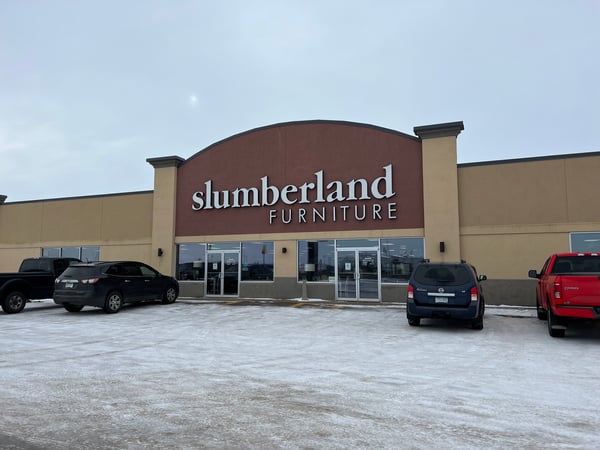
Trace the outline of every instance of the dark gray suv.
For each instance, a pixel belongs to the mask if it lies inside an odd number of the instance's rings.
[[[153,268],[143,263],[134,261],[114,261],[110,262],[82,263],[73,265],[66,269],[55,281],[54,302],[61,305],[69,312],[78,312],[85,306],[91,306],[103,308],[107,313],[117,313],[124,304],[143,301],[160,300],[166,304],[173,303],[178,298],[179,286],[175,278],[161,274]]]
[[[470,322],[471,328],[479,330],[483,329],[483,321],[485,306],[483,291],[480,281],[488,279],[485,275],[478,276],[475,268],[466,262],[454,263],[446,263],[422,262],[415,267],[409,279],[407,295],[407,319],[410,326],[419,326],[421,318],[446,318],[461,319]]]

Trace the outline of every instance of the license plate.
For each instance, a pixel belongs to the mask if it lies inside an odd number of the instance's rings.
[[[65,288],[73,288],[74,284],[72,283],[65,283]]]
[[[448,298],[446,297],[435,297],[435,303],[442,303],[447,304],[448,302]]]

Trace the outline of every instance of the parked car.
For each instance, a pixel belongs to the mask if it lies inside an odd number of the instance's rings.
[[[68,268],[56,279],[54,293],[54,302],[61,305],[69,312],[78,312],[85,306],[92,306],[102,308],[108,313],[117,313],[124,304],[144,301],[161,300],[165,305],[176,301],[179,291],[179,285],[175,278],[161,274],[153,268],[141,262],[131,261],[114,261],[110,262],[82,263],[73,265]]]
[[[78,258],[64,258],[43,257],[39,258],[27,258],[23,260],[17,273],[0,273],[0,304],[4,312],[8,314],[18,313],[23,311],[27,302],[33,299],[47,299],[52,297],[55,285],[55,280],[70,264],[81,262]]]
[[[544,264],[539,274],[534,268],[528,272],[529,277],[537,279],[536,294],[537,316],[539,320],[547,320],[549,335],[553,337],[564,337],[569,321],[579,319],[590,320],[600,320],[600,255],[596,253],[562,253],[551,255]]]
[[[419,326],[422,318],[446,318],[461,319],[470,322],[471,328],[479,330],[483,329],[483,321],[485,309],[483,290],[480,282],[488,278],[484,275],[478,276],[475,267],[465,262],[456,263],[436,262],[425,262],[417,264],[410,276],[407,293],[407,319],[410,326]]]

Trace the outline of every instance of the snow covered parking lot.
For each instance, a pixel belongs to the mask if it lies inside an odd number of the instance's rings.
[[[308,448],[331,449],[362,448],[600,448],[600,328],[573,327],[564,339],[549,338],[543,321],[538,321],[533,310],[488,308],[482,332],[444,322],[426,322],[419,328],[409,327],[402,307],[384,307],[241,305],[181,300],[171,305],[128,306],[113,316],[89,307],[74,315],[48,301],[28,305],[23,314],[0,314],[0,409],[0,449],[83,449]]]

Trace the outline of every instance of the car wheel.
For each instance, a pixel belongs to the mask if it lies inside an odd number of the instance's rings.
[[[69,312],[78,312],[82,310],[84,306],[80,305],[74,305],[66,303],[64,304],[63,305],[64,309]]]
[[[19,291],[12,291],[6,296],[2,302],[2,308],[6,314],[10,314],[22,312],[25,307],[27,301],[27,297],[23,293]]]
[[[123,304],[123,299],[122,294],[116,291],[112,291],[108,293],[106,298],[104,307],[104,311],[108,313],[117,313],[121,308]]]
[[[482,309],[481,310],[478,316],[471,323],[471,329],[476,330],[482,330],[483,328],[483,322],[485,307],[484,303],[482,301],[480,309]]]
[[[540,320],[547,320],[548,314],[547,316],[547,311],[543,309],[540,303],[538,298],[536,296],[536,302],[537,318]]]
[[[547,313],[547,322],[549,335],[552,337],[565,337],[565,328],[553,328],[558,325],[559,325],[559,321],[555,315],[552,312],[551,308],[548,308]]]
[[[409,325],[412,326],[420,326],[420,318],[418,317],[407,314],[407,320]]]
[[[479,317],[472,321],[471,324],[471,329],[476,330],[482,330],[483,328],[483,316],[479,316]]]
[[[171,304],[175,302],[178,296],[178,291],[176,287],[174,286],[168,286],[163,295],[162,302],[164,304]]]

